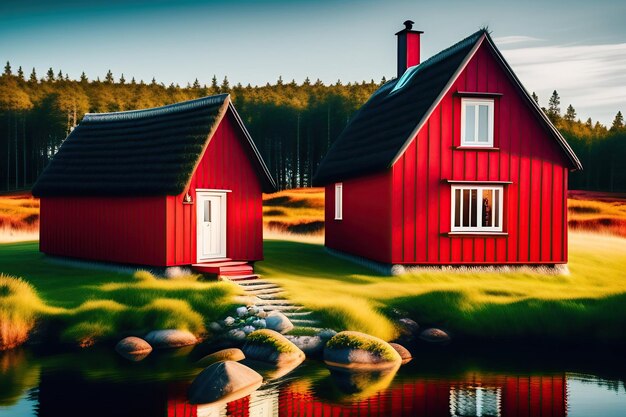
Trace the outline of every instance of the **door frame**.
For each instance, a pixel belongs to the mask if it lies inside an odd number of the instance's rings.
[[[227,244],[226,237],[227,239],[227,195],[230,190],[206,190],[196,189],[196,262],[200,263],[204,261],[215,259],[226,258]],[[220,209],[221,213],[220,220],[220,240],[221,246],[218,254],[210,257],[202,256],[202,244],[201,240],[203,236],[204,231],[202,227],[202,222],[203,210],[202,197],[220,197]]]

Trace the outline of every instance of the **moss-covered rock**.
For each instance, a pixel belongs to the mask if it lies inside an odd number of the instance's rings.
[[[302,362],[305,358],[305,354],[294,344],[278,332],[268,329],[262,329],[253,332],[247,335],[243,351],[247,358],[271,363],[279,365],[295,362]]]
[[[334,367],[345,368],[373,369],[392,368],[397,366],[403,361],[396,350],[383,340],[363,333],[351,331],[345,331],[337,334],[330,339],[327,343],[324,350],[324,359],[327,364]]]

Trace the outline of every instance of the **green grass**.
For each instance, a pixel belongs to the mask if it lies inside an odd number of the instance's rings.
[[[133,275],[78,267],[53,261],[39,253],[37,242],[0,244],[0,272],[20,277],[36,290],[37,302],[32,296],[7,298],[0,295],[0,306],[5,306],[13,312],[17,311],[31,323],[30,314],[50,323],[58,330],[60,341],[87,346],[102,340],[113,340],[123,334],[142,334],[154,329],[173,328],[188,330],[197,335],[205,333],[205,323],[222,318],[234,305],[233,297],[240,291],[233,284],[225,282],[198,282],[194,276],[171,279],[158,279],[148,272],[140,270]],[[0,293],[4,288],[0,283]]]
[[[265,261],[257,263],[257,271],[267,279],[283,286],[292,300],[316,311],[322,320],[322,325],[341,330],[356,330],[391,341],[398,333],[390,317],[392,307],[403,310],[421,325],[441,326],[457,337],[485,339],[540,341],[597,341],[626,342],[626,240],[618,237],[585,233],[570,233],[570,275],[553,275],[524,270],[506,273],[487,272],[429,271],[390,277],[378,275],[365,268],[327,254],[322,245],[274,240],[265,242]]]
[[[254,331],[247,335],[246,340],[247,343],[273,347],[278,353],[294,353],[298,352],[298,348],[283,336],[280,334],[271,330],[264,329]]]

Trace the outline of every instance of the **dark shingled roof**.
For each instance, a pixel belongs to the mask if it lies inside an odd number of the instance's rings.
[[[313,180],[314,185],[321,185],[381,171],[390,168],[398,156],[401,155],[423,120],[466,58],[484,35],[486,39],[490,39],[488,31],[481,29],[463,40],[433,56],[417,66],[408,69],[406,73],[408,80],[403,86],[393,90],[403,77],[388,82],[378,89],[353,117],[350,122],[331,147],[319,166]],[[539,110],[545,120],[554,132],[576,165],[577,159],[563,138]],[[490,42],[507,68],[508,66],[491,41]],[[514,74],[510,71],[515,80],[526,93]]]
[[[57,153],[38,179],[33,188],[33,194],[39,196],[133,196],[178,195],[184,191],[209,140],[226,111],[230,108],[249,141],[253,156],[257,159],[264,190],[270,192],[275,190],[274,182],[249,135],[231,103],[228,94],[223,94],[151,109],[112,113],[86,114],[82,121],[66,139]]]

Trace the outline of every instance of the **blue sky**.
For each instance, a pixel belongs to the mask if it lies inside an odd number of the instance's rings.
[[[215,73],[220,80],[227,74],[231,83],[258,84],[273,82],[281,75],[286,80],[302,81],[306,76],[329,83],[340,79],[345,82],[395,76],[395,33],[406,19],[414,19],[416,28],[425,31],[422,40],[422,60],[488,24],[496,42],[527,88],[538,93],[544,106],[553,88],[560,92],[563,110],[571,102],[581,117],[589,116],[606,124],[611,122],[617,110],[626,111],[626,26],[622,23],[626,12],[626,3],[607,0],[589,1],[443,1],[402,0],[392,1],[212,1],[170,0],[92,1],[62,0],[56,1],[4,1],[0,5],[0,60],[23,66],[27,74],[34,66],[41,77],[50,66],[77,78],[83,70],[92,78],[101,77],[111,68],[117,79],[121,73],[148,81],[154,76],[159,82],[187,84],[196,78],[207,84]]]

